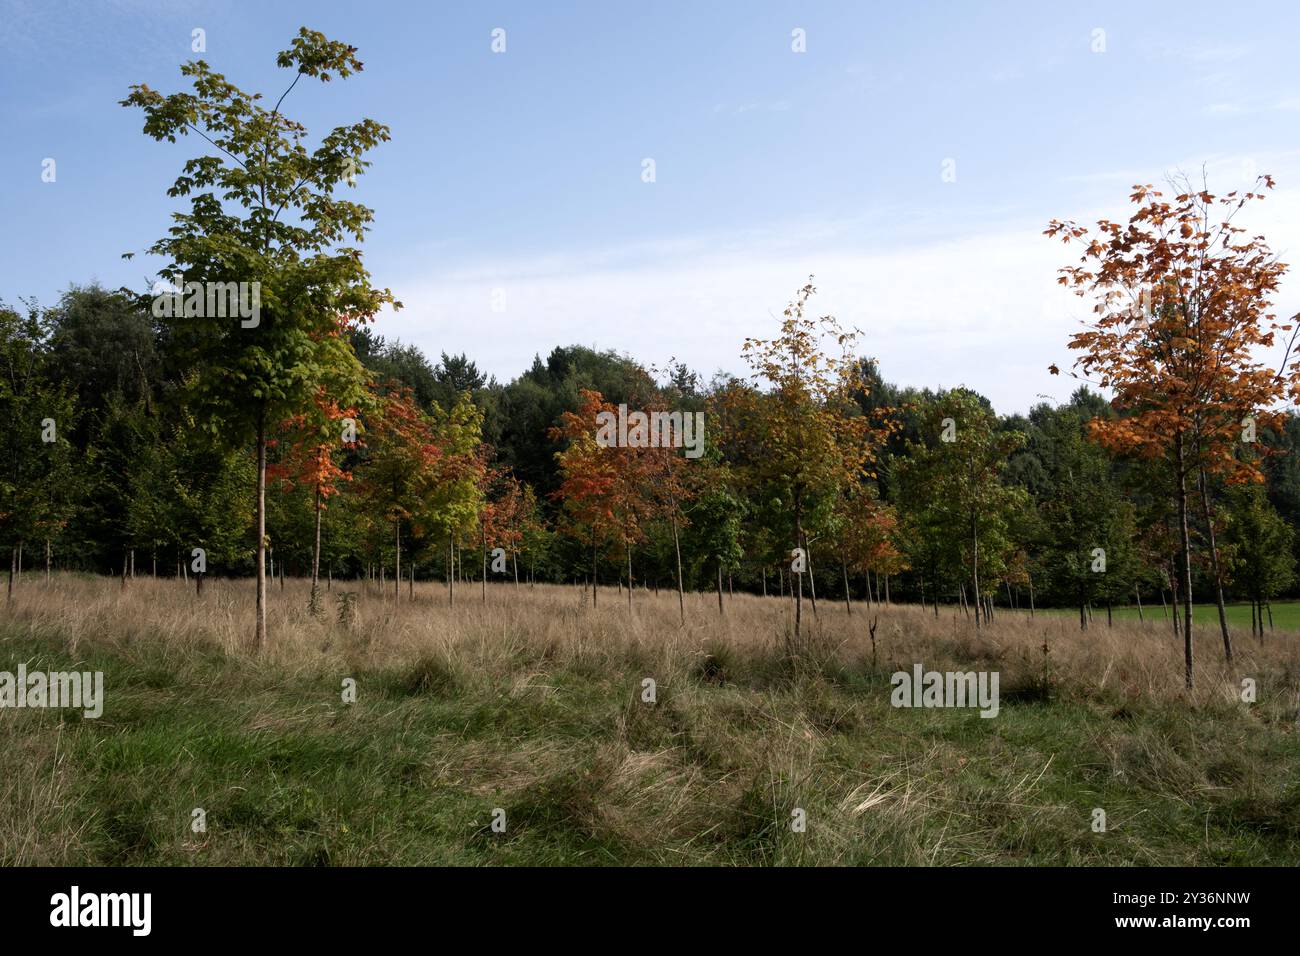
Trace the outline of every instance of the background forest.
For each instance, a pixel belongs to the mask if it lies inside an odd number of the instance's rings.
[[[509,554],[505,578],[554,582],[591,581],[593,524],[599,583],[676,587],[675,520],[685,589],[784,593],[795,534],[787,480],[763,473],[750,452],[764,443],[763,424],[738,413],[737,392],[773,404],[780,398],[727,375],[706,380],[680,363],[653,371],[631,356],[560,346],[508,384],[486,378],[467,355],[430,357],[359,327],[349,339],[371,382],[358,409],[331,408],[324,418],[341,431],[348,410],[358,423],[355,443],[326,443],[295,417],[272,428],[268,466],[268,532],[274,573],[311,576],[319,538],[320,578],[368,576],[406,575],[446,581],[452,545],[460,578],[479,580],[493,548]],[[971,545],[978,540],[980,595],[994,607],[1062,606],[1089,609],[1171,600],[1175,557],[1170,506],[1140,463],[1109,455],[1088,439],[1087,421],[1116,414],[1098,394],[1081,386],[1065,405],[1038,404],[1026,415],[1001,415],[974,392],[903,389],[887,382],[874,362],[861,358],[850,417],[888,417],[868,478],[832,472],[810,481],[801,520],[811,564],[809,591],[822,598],[971,602]],[[238,577],[253,570],[255,456],[202,426],[186,399],[186,373],[166,333],[130,295],[93,286],[72,288],[53,307],[2,308],[3,368],[0,396],[8,413],[0,507],[12,578],[51,568],[126,575],[191,576],[194,548],[205,550],[207,574]],[[1282,430],[1260,429],[1266,484],[1209,487],[1229,601],[1262,601],[1295,593],[1295,524],[1300,521],[1299,415],[1288,413]],[[566,508],[584,495],[567,481],[565,414],[594,410],[592,392],[608,406],[704,411],[708,453],[683,467],[678,501],[664,504],[662,479],[648,472],[594,495],[607,509]],[[943,442],[941,420],[958,419],[983,451],[979,475],[966,474],[961,442]],[[1208,600],[1214,585],[1207,558],[1193,565],[1193,594]],[[1205,517],[1193,515],[1193,535],[1206,536]],[[1097,547],[1105,549],[1105,574],[1094,569]],[[977,539],[967,532],[971,512],[979,516]]]

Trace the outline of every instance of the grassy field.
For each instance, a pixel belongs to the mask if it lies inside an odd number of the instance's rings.
[[[1141,620],[1169,627],[1172,633],[1172,624],[1169,617],[1173,609],[1162,608],[1158,602],[1154,607],[1145,604],[1140,615],[1137,606],[1113,607],[1114,619],[1137,622]],[[1300,632],[1300,601],[1279,601],[1272,604],[1272,615],[1274,632]],[[1246,604],[1226,604],[1225,609],[1230,629],[1244,632],[1244,637],[1250,640],[1251,618],[1251,605]],[[1211,603],[1193,605],[1193,619],[1195,624],[1218,627],[1218,608]],[[1106,619],[1105,607],[1093,607],[1094,624],[1104,624]],[[1077,609],[1062,611],[1058,609],[1052,612],[1072,614],[1077,621]],[[1266,610],[1265,623],[1267,628],[1268,619]]]
[[[737,595],[720,618],[713,595],[688,595],[686,627],[679,624],[676,595],[636,592],[632,611],[615,589],[603,589],[595,610],[576,588],[492,586],[485,605],[476,586],[459,591],[454,610],[437,584],[416,585],[415,601],[362,593],[354,623],[336,619],[337,581],[321,620],[307,614],[304,582],[271,589],[271,647],[258,657],[244,645],[252,618],[252,583],[212,581],[201,598],[173,581],[136,580],[124,591],[108,579],[26,578],[0,616],[0,670],[103,670],[107,702],[101,719],[83,719],[78,711],[0,709],[0,864],[864,864],[1300,864],[1300,644],[1292,634],[1259,644],[1243,634],[1234,671],[1225,671],[1212,628],[1198,634],[1197,690],[1182,690],[1181,647],[1162,626],[1126,624],[1081,633],[1069,616],[1001,616],[982,634],[954,614],[899,607],[872,611],[824,602],[805,648],[788,654],[789,601]],[[997,670],[1001,681],[1001,713],[890,707],[890,674],[919,662],[928,669]],[[1241,677],[1257,680],[1258,702],[1239,700]],[[645,678],[657,681],[656,703],[641,701]],[[190,828],[196,807],[206,811],[206,833]],[[341,700],[346,678],[356,680],[356,703]],[[1096,807],[1106,812],[1106,832],[1091,828]],[[504,810],[505,833],[491,829],[495,810]],[[807,816],[804,833],[791,828],[797,808]]]

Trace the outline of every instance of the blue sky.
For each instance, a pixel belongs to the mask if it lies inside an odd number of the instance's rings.
[[[737,355],[745,335],[763,335],[809,273],[817,274],[817,308],[865,331],[863,351],[880,359],[886,377],[905,384],[978,387],[1004,411],[1024,410],[1040,395],[1065,399],[1071,383],[1045,374],[1048,363],[1069,364],[1064,344],[1088,307],[1055,289],[1054,274],[1068,253],[1040,236],[1048,218],[1123,215],[1129,185],[1205,166],[1218,190],[1241,188],[1256,170],[1273,173],[1280,184],[1256,224],[1288,260],[1300,255],[1300,84],[1292,52],[1300,16],[1294,4],[645,3],[215,2],[0,0],[0,297],[53,299],[72,281],[143,287],[152,278],[149,260],[121,260],[162,235],[175,204],[164,193],[193,146],[159,144],[141,135],[139,114],[115,105],[137,81],[167,92],[180,88],[179,63],[200,55],[242,87],[277,96],[290,78],[273,60],[302,24],[358,46],[366,70],[343,83],[299,85],[285,110],[317,131],[367,115],[393,128],[355,194],[377,212],[365,254],[377,281],[392,288],[407,309],[380,318],[377,330],[432,353],[464,351],[503,380],[520,373],[535,353],[578,341],[660,364],[674,356],[705,373],[743,370]],[[1300,289],[1288,282],[1278,302],[1285,315],[1300,309]],[[206,30],[207,53],[190,52],[193,28]],[[491,52],[491,30],[506,30],[506,52]],[[56,159],[57,181],[41,182],[43,159]],[[793,29],[806,31],[806,53],[791,51]],[[642,182],[643,159],[655,160],[655,182]]]

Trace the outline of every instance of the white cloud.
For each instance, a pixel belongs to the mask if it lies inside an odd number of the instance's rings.
[[[501,380],[511,379],[557,345],[581,344],[628,353],[642,362],[660,364],[674,356],[708,376],[718,369],[744,375],[739,349],[745,337],[772,335],[782,308],[811,273],[817,277],[813,309],[864,331],[861,352],[879,359],[886,378],[904,385],[947,387],[965,384],[989,396],[1001,411],[1026,410],[1042,393],[1064,401],[1077,382],[1047,374],[1050,362],[1066,369],[1074,360],[1065,343],[1090,314],[1090,305],[1056,284],[1057,269],[1077,260],[1077,249],[1041,235],[1049,215],[1019,218],[996,230],[974,230],[902,243],[863,242],[858,229],[841,224],[679,239],[471,264],[390,283],[408,308],[381,318],[378,332],[416,344],[430,354],[465,352]],[[1300,186],[1300,181],[1264,202],[1248,225],[1266,235],[1285,261],[1300,252]],[[1206,163],[1212,189],[1244,188],[1249,158],[1217,157]],[[1300,309],[1293,279],[1284,285],[1278,311],[1285,316]],[[1082,223],[1126,213],[1123,195],[1108,208],[1077,217]],[[492,311],[495,290],[504,295],[505,312]],[[1259,159],[1260,171],[1280,171]]]

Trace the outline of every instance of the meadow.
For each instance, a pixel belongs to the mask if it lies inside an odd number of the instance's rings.
[[[0,710],[0,864],[573,865],[1037,865],[1300,865],[1300,642],[1281,628],[1261,644],[1238,629],[1236,665],[1226,670],[1212,613],[1198,615],[1196,690],[1183,690],[1181,646],[1163,622],[1100,621],[1085,633],[1069,615],[1001,613],[981,632],[954,610],[821,602],[805,642],[791,648],[792,606],[783,598],[734,595],[720,616],[715,594],[688,594],[683,626],[674,593],[601,591],[597,608],[577,586],[497,584],[459,588],[451,608],[443,584],[417,581],[412,598],[336,579],[321,615],[309,615],[305,580],[270,588],[269,648],[259,656],[248,650],[254,588],[249,580],[210,580],[201,596],[175,580],[137,577],[124,588],[110,578],[27,575],[0,614],[0,670],[102,670],[107,690],[103,717],[88,720],[75,710]],[[1001,708],[990,720],[973,711],[892,708],[889,675],[919,662],[929,669],[999,671]],[[1241,701],[1243,677],[1256,680],[1257,701]],[[655,702],[643,700],[646,678],[655,681]],[[1106,812],[1105,832],[1092,827],[1098,807]],[[355,703],[342,699],[348,679],[355,681]]]
[[[1140,612],[1136,605],[1112,608],[1114,619],[1136,622],[1158,623],[1172,630],[1172,623],[1169,616],[1173,608],[1144,604]],[[1268,611],[1265,612],[1266,642],[1271,633],[1300,631],[1300,601],[1277,601],[1272,603],[1273,631],[1268,631]],[[1245,637],[1250,640],[1251,618],[1251,606],[1247,603],[1227,603],[1224,608],[1230,629],[1245,630]],[[1195,624],[1210,627],[1218,627],[1218,608],[1212,604],[1198,604],[1193,607],[1193,617]],[[1106,626],[1106,611],[1104,607],[1093,607],[1093,626]],[[1052,609],[1051,613],[1066,613],[1074,616],[1077,623],[1078,609]]]

